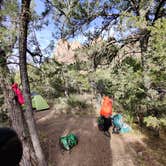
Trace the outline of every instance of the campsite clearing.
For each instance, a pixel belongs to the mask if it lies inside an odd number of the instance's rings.
[[[97,129],[96,117],[92,117],[89,115],[84,115],[80,116],[76,115],[69,115],[63,114],[59,115],[56,110],[45,110],[47,111],[37,112],[36,117],[37,122],[40,130],[40,135],[45,153],[49,162],[50,166],[87,166],[123,166],[127,164],[129,166],[149,166],[147,165],[156,166],[162,166],[166,165],[164,157],[160,156],[161,154],[156,155],[155,152],[161,148],[162,153],[166,152],[165,146],[162,141],[162,149],[160,145],[159,141],[152,144],[156,147],[155,151],[151,146],[153,146],[146,140],[148,140],[145,135],[138,134],[132,133],[121,135],[117,135],[115,134],[111,135],[111,138],[107,137],[101,132]],[[78,144],[69,152],[68,151],[62,152],[59,146],[59,137],[67,134],[71,132],[77,135],[79,140]]]

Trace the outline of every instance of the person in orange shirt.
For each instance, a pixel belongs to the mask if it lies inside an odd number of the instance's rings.
[[[107,132],[107,135],[111,136],[110,135],[109,131],[108,131],[112,124],[111,118],[112,114],[112,110],[113,102],[111,98],[107,96],[105,96],[103,97],[103,101],[100,111],[100,115],[104,121],[103,128],[102,130],[105,132]]]
[[[108,96],[104,96],[103,99],[103,103],[100,111],[100,115],[106,118],[110,118],[108,117],[112,116],[112,108],[113,102]]]

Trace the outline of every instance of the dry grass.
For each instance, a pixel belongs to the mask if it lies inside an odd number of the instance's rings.
[[[141,132],[139,128],[134,127],[134,129],[131,136],[137,138],[138,141],[130,142],[130,145],[137,155],[137,162],[139,166],[165,166],[166,164],[166,133],[161,132],[161,137],[159,138],[155,136],[154,136],[152,132],[146,129],[141,129]]]

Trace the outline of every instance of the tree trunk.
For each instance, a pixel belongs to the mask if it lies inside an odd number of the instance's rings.
[[[35,153],[33,153],[33,148],[28,137],[28,132],[27,134],[25,126],[25,122],[23,119],[23,113],[21,109],[19,104],[15,98],[14,94],[11,88],[11,86],[9,82],[10,78],[10,75],[6,65],[6,67],[0,65],[0,74],[1,72],[0,79],[0,84],[3,91],[4,96],[6,105],[7,105],[7,109],[9,114],[9,117],[12,127],[17,133],[22,143],[23,149],[23,154],[22,159],[20,165],[25,166],[32,166],[31,164],[34,157],[30,156]]]
[[[24,99],[25,99],[25,105],[26,109],[25,113],[25,117],[28,127],[32,142],[35,152],[36,158],[37,156],[38,164],[40,166],[45,166],[47,165],[43,153],[39,140],[39,138],[37,132],[36,126],[32,113],[33,110],[32,107],[30,92],[30,88],[29,83],[27,71],[26,57],[27,41],[27,36],[29,17],[30,13],[29,8],[30,4],[30,0],[22,0],[22,5],[20,19],[19,41],[19,52],[20,70],[20,74],[22,83]]]
[[[147,56],[148,44],[150,35],[150,31],[146,30],[144,30],[143,34],[144,34],[140,39],[141,56],[142,74],[142,80],[143,84],[146,89],[145,93],[146,92],[147,93],[150,88],[150,79],[147,74]],[[143,121],[144,115],[140,112],[138,112],[138,122],[140,127],[142,128],[143,126]],[[148,109],[147,104],[145,107],[146,107],[146,112]],[[140,110],[141,112],[141,109]]]
[[[144,84],[144,85],[148,90],[150,86],[150,82],[148,78],[147,77],[147,63],[146,65],[147,61],[146,63],[147,60],[146,60],[148,45],[150,33],[150,31],[146,30],[144,30],[143,34],[144,34],[140,40],[141,55],[142,71],[142,76]]]

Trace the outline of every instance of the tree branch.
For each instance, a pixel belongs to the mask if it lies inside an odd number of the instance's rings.
[[[160,12],[161,7],[164,5],[165,0],[160,0],[160,1],[156,10],[156,11],[153,22],[152,21],[152,26],[158,18],[158,16]]]
[[[41,57],[42,55],[40,53],[36,52],[32,52],[27,48],[26,50],[32,57],[39,56]]]
[[[131,2],[133,6],[133,10],[135,10],[137,16],[139,16],[140,15],[139,10],[139,2],[134,1],[136,0],[131,0]]]

